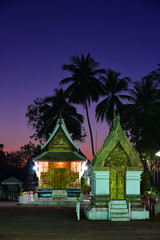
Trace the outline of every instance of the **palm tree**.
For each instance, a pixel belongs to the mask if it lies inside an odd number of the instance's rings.
[[[106,96],[106,98],[99,103],[96,107],[96,117],[97,121],[101,120],[101,122],[106,121],[110,124],[112,123],[114,113],[114,109],[116,109],[116,112],[121,114],[120,115],[124,114],[123,113],[123,104],[121,100],[130,100],[133,98],[131,97],[122,93],[128,91],[128,85],[130,82],[131,81],[129,77],[119,78],[119,77],[121,74],[110,69],[106,71],[106,77],[102,76],[100,78],[101,82],[102,80],[103,88],[103,96]]]
[[[84,128],[83,126],[82,128],[83,120],[83,116],[77,112],[76,108],[66,101],[66,98],[64,92],[62,88],[58,89],[55,89],[54,92],[55,94],[53,96],[49,96],[42,99],[42,98],[34,100],[34,104],[29,105],[27,109],[26,117],[28,118],[28,125],[32,126],[35,131],[32,137],[36,140],[39,139],[43,139],[45,140],[53,130],[58,118],[59,118],[61,114],[64,120],[67,128],[69,132],[73,134],[72,136],[73,140],[84,141],[84,139],[86,135]]]
[[[66,97],[63,89],[62,88],[58,89],[54,89],[55,95],[47,97],[44,99],[45,103],[45,105],[43,109],[43,116],[42,118],[48,126],[48,128],[53,130],[53,125],[57,122],[57,118],[62,116],[63,119],[69,132],[73,134],[72,138],[74,139],[72,140],[78,140],[82,142],[83,142],[86,135],[83,127],[83,129],[82,130],[82,125],[84,120],[82,115],[78,113],[77,112],[76,108],[68,102],[66,101]]]
[[[126,130],[130,130],[132,143],[135,143],[137,148],[139,152],[146,151],[151,151],[151,149],[155,151],[157,147],[157,151],[158,150],[158,146],[160,142],[159,137],[159,132],[160,106],[159,89],[156,87],[158,86],[152,78],[148,75],[138,82],[138,81],[134,83],[134,87],[130,91],[131,96],[132,94],[133,100],[133,104],[128,104],[126,111],[127,118],[126,125]]]
[[[71,64],[66,65],[63,65],[62,69],[65,70],[69,71],[71,73],[71,77],[63,78],[65,79],[61,80],[60,85],[65,84],[71,83],[71,85],[66,89],[66,93],[69,97],[69,101],[74,103],[83,105],[86,111],[87,118],[90,134],[92,151],[93,157],[94,155],[94,148],[92,132],[89,116],[88,107],[90,106],[90,102],[92,101],[96,101],[97,102],[99,97],[99,93],[101,90],[101,85],[100,81],[96,78],[99,74],[105,73],[105,69],[97,69],[99,65],[99,63],[94,60],[90,55],[89,52],[86,57],[82,54],[81,54],[80,58],[79,56],[75,56],[71,57]]]

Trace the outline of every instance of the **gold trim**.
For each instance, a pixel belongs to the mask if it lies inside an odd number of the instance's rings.
[[[145,169],[142,167],[127,167],[127,171],[143,171]]]
[[[109,171],[110,169],[110,167],[99,167],[95,166],[91,169],[93,169],[93,171]]]

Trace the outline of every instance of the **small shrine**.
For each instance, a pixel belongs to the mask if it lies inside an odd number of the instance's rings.
[[[143,171],[143,166],[140,160],[138,153],[128,140],[126,134],[123,130],[120,123],[120,119],[119,114],[116,119],[114,119],[113,125],[110,130],[109,134],[106,138],[102,147],[97,153],[94,157],[91,164],[92,169],[91,176],[91,193],[92,191],[91,204],[85,210],[85,214],[88,219],[93,220],[128,221],[132,219],[145,219],[149,218],[149,212],[144,209],[141,204],[140,185],[141,178],[141,174]]]
[[[49,191],[53,192],[52,197],[56,196],[56,198],[60,197],[67,197],[66,189],[70,190],[80,189],[81,185],[81,178],[84,172],[85,164],[86,166],[87,159],[79,150],[78,146],[74,143],[66,127],[63,119],[59,118],[53,131],[48,139],[45,144],[41,146],[43,153],[34,159],[35,164],[36,168],[36,172],[38,179],[38,187],[39,191],[43,193]]]

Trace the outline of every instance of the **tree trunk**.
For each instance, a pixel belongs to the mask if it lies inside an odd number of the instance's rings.
[[[89,117],[88,110],[87,102],[85,100],[85,106],[87,118],[89,129],[90,133],[91,143],[92,153],[94,157],[94,149],[93,136],[91,126]]]

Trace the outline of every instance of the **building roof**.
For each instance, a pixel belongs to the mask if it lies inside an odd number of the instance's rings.
[[[68,151],[64,152],[56,151],[58,152],[54,151],[46,151],[40,155],[32,160],[36,161],[34,162],[39,161],[50,161],[54,162],[63,161],[85,161],[88,159],[84,157],[77,152],[73,151]]]
[[[142,167],[142,164],[139,157],[139,154],[132,145],[129,141],[127,137],[125,132],[123,130],[120,123],[120,116],[118,115],[116,119],[114,119],[112,128],[110,128],[110,130],[109,134],[106,138],[102,147],[96,154],[93,159],[91,165],[96,167],[103,167],[107,159],[114,148],[119,145],[124,151],[128,157],[130,164],[131,167]]]
[[[1,182],[2,185],[19,185],[17,184],[21,185],[24,183],[22,181],[18,179],[13,176]]]
[[[61,118],[60,117],[57,121],[56,125],[53,131],[50,135],[50,136],[46,142],[45,144],[41,145],[41,149],[45,149],[51,141],[57,132],[60,128],[62,129],[65,135],[73,147],[74,149],[78,150],[79,147],[74,143],[71,137],[71,135],[68,131],[65,124],[63,119]]]

